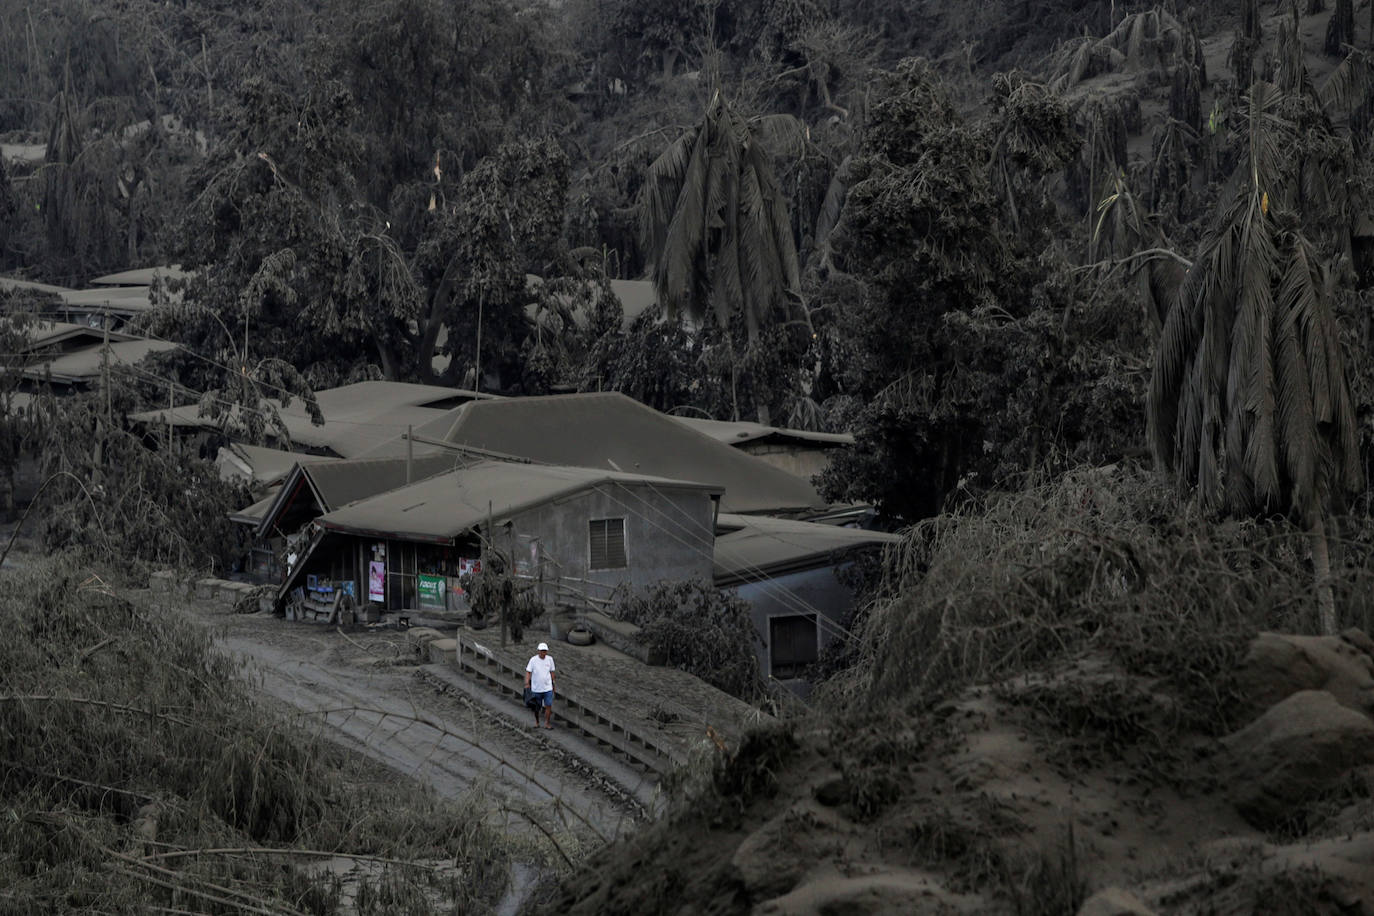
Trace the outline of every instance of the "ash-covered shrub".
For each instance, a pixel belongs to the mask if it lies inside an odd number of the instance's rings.
[[[614,616],[641,627],[640,637],[652,653],[661,655],[667,664],[693,674],[716,687],[742,699],[753,700],[762,692],[762,683],[755,648],[760,638],[752,622],[748,603],[735,595],[699,581],[662,582],[644,594],[622,594],[613,609]]]
[[[0,875],[0,914],[69,911],[140,913],[214,909],[214,902],[232,897],[236,912],[362,912],[341,899],[333,877],[307,867],[334,854],[372,866],[379,886],[406,888],[407,906],[369,912],[480,912],[502,892],[511,842],[486,824],[472,801],[454,803],[389,774],[367,779],[371,765],[326,740],[316,722],[286,719],[252,692],[236,663],[213,647],[206,630],[110,585],[111,577],[61,556],[18,569],[0,568],[0,704]]]
[[[1157,678],[1181,699],[1182,724],[1217,733],[1231,727],[1235,713],[1231,674],[1251,638],[1259,631],[1317,632],[1314,582],[1305,533],[1286,522],[1218,521],[1205,518],[1173,486],[1148,471],[1111,467],[1076,471],[1037,487],[992,497],[914,526],[892,559],[878,597],[858,622],[851,665],[826,683],[822,696],[842,708],[889,703],[931,705],[971,684],[995,682],[1088,650],[1107,654],[1129,674]],[[1368,628],[1374,617],[1369,524],[1344,519],[1333,553],[1333,584],[1342,625]]]

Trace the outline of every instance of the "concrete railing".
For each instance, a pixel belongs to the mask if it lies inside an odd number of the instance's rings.
[[[558,690],[560,719],[579,731],[587,738],[644,770],[664,774],[672,768],[677,756],[672,746],[647,729],[634,728],[624,721],[619,711],[605,708],[574,688],[570,690],[565,686]],[[408,630],[407,639],[418,658],[434,664],[455,665],[460,672],[475,682],[504,695],[519,704],[522,700],[524,671],[499,658],[470,637],[446,637],[437,630],[425,626]]]

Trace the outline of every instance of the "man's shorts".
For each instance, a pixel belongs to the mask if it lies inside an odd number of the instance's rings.
[[[538,692],[532,691],[532,697],[538,697],[542,699],[542,705],[545,707],[552,707],[554,696],[554,690],[548,690],[550,691]]]

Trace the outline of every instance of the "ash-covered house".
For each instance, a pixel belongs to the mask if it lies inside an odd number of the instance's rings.
[[[337,458],[361,457],[394,440],[412,427],[417,428],[447,415],[454,406],[470,400],[496,397],[463,389],[388,381],[367,381],[316,392],[316,401],[325,422],[315,425],[302,400],[294,397],[288,406],[277,399],[267,399],[267,405],[280,417],[288,440],[268,442],[280,450]],[[130,419],[150,425],[170,425],[187,435],[218,432],[218,422],[200,415],[197,403],[173,408],[162,408],[131,415]],[[263,452],[233,443],[241,452],[239,462],[250,466],[246,473],[257,476],[250,457]],[[404,446],[393,454],[406,454]]]
[[[452,610],[457,577],[475,569],[486,547],[513,562],[515,575],[536,587],[545,606],[568,600],[584,606],[604,606],[617,587],[643,588],[665,579],[707,579],[711,574],[714,522],[721,489],[712,485],[603,470],[481,459],[328,511],[316,517],[281,585],[278,602],[298,601],[320,609],[339,590],[390,610]]]
[[[516,560],[516,575],[541,582],[546,605],[568,603],[584,610],[603,610],[614,586],[646,587],[666,579],[698,579],[736,590],[753,607],[762,672],[800,691],[798,676],[838,632],[855,598],[839,574],[862,552],[879,550],[895,536],[806,521],[835,515],[809,482],[616,392],[527,398],[472,399],[448,409],[407,416],[411,430],[365,450],[340,438],[330,451],[363,456],[327,462],[301,456],[275,494],[236,515],[282,556],[296,553],[281,597],[317,594],[321,604],[341,586],[351,589],[358,606],[371,602],[389,611],[463,609],[455,580],[480,558],[482,539]],[[244,450],[244,461],[262,473],[272,461]],[[382,427],[368,427],[359,440],[375,443]],[[333,393],[323,392],[320,404],[337,402]],[[425,393],[393,388],[392,393],[420,396]],[[290,552],[283,539],[300,533]],[[318,427],[303,430],[308,438],[323,434]],[[366,389],[350,386],[366,402]]]
[[[763,677],[781,682],[799,695],[808,691],[804,680],[808,666],[817,661],[823,648],[844,636],[844,626],[855,601],[854,590],[846,575],[863,555],[875,556],[902,539],[896,534],[779,518],[721,513],[718,517],[714,553],[714,585],[733,591],[750,604],[753,623],[763,642],[756,648]]]
[[[686,416],[674,416],[674,420],[767,463],[802,478],[809,479],[823,472],[828,467],[835,450],[854,446],[854,437],[847,433],[826,433],[771,426],[745,421],[724,421]]]
[[[390,491],[452,469],[460,463],[460,457],[452,453],[423,456],[419,458],[341,459],[276,452],[296,460],[267,497],[231,516],[231,520],[253,527],[252,563],[248,571],[258,580],[277,582],[284,571],[280,562],[300,549],[298,541],[308,533],[307,528],[314,519],[345,505]],[[257,455],[253,472],[264,472],[269,465],[266,458]]]

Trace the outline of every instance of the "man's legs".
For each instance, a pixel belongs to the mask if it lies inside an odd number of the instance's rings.
[[[553,699],[551,690],[545,697],[545,728],[551,729],[552,705]]]

